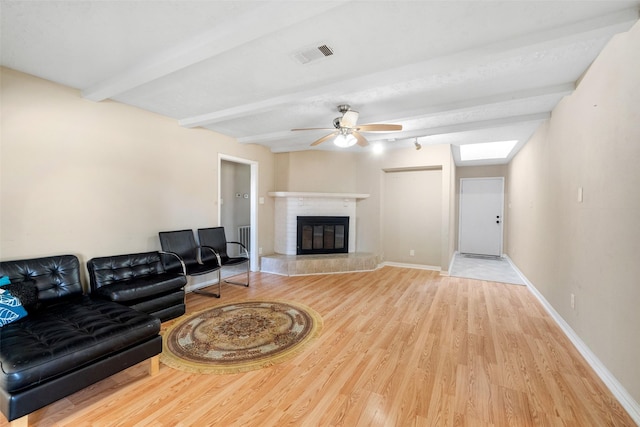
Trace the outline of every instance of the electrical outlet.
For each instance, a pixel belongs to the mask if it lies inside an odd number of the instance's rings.
[[[258,254],[261,255],[262,255],[263,249],[262,251],[262,247],[259,247],[258,250]]]
[[[412,248],[409,252],[410,257],[411,256],[415,256],[415,252]]]
[[[570,296],[570,302],[571,308],[575,310],[575,294],[571,293]]]

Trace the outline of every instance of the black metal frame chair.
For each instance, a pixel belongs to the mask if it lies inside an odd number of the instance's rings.
[[[177,255],[178,261],[168,262],[165,266],[168,272],[180,267],[185,271],[187,276],[198,276],[218,271],[218,294],[201,290],[193,290],[194,293],[220,298],[221,294],[221,269],[222,265],[219,255],[211,248],[198,245],[195,240],[193,230],[185,230],[158,232],[162,250]]]
[[[218,254],[220,261],[221,267],[246,264],[246,283],[224,280],[226,283],[248,287],[250,283],[250,259],[249,252],[245,245],[240,242],[234,241],[227,241],[225,233],[224,227],[213,227],[209,228],[202,228],[197,230],[200,245],[211,249]],[[238,245],[240,256],[234,257],[229,257],[227,249],[230,244]]]

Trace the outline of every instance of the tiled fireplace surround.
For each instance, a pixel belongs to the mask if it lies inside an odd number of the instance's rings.
[[[374,270],[377,265],[377,258],[372,254],[356,252],[356,199],[368,198],[369,194],[337,193],[285,192],[273,192],[268,195],[275,198],[275,238],[274,247],[276,254],[261,257],[261,271],[271,273],[285,275],[297,275]],[[296,255],[297,216],[349,216],[349,254]]]

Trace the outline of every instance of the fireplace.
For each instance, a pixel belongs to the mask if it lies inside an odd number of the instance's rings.
[[[348,253],[349,231],[349,216],[297,216],[297,255],[314,254]]]
[[[368,198],[369,194],[350,193],[288,192],[270,192],[268,196],[275,197],[274,234],[274,253],[279,254],[296,256],[298,252],[297,220],[298,216],[321,216],[348,217],[348,240],[345,232],[345,241],[348,247],[345,252],[352,253],[356,251],[356,209],[357,201]]]

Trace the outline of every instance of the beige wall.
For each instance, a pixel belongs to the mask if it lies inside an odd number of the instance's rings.
[[[441,190],[438,194],[441,212],[439,221],[441,226],[439,240],[426,242],[430,245],[436,245],[441,259],[434,264],[446,272],[454,249],[451,233],[455,233],[452,210],[456,202],[451,197],[455,188],[455,172],[450,146],[446,145],[424,146],[419,152],[412,148],[406,148],[389,150],[381,155],[377,155],[370,152],[347,152],[305,151],[280,154],[276,154],[276,191],[301,191],[370,194],[368,198],[358,200],[356,218],[357,251],[384,254],[386,246],[383,227],[385,199],[384,190],[384,170],[427,169],[438,169],[442,171]],[[419,193],[422,188],[418,186],[405,191]],[[425,247],[425,252],[434,253],[433,248]],[[412,227],[412,222],[406,222],[406,228]]]
[[[424,169],[422,170],[391,171],[384,174],[384,184],[382,189],[384,196],[384,202],[382,211],[384,251],[384,261],[405,264],[413,264],[440,267],[442,256],[441,252],[442,220],[442,169]]]
[[[636,24],[630,32],[616,36],[603,51],[583,78],[574,94],[564,99],[554,110],[551,118],[533,137],[510,164],[508,191],[510,201],[508,247],[512,260],[636,401],[640,400],[640,249],[640,24]],[[583,187],[584,202],[578,203],[578,187]],[[575,293],[575,310],[570,307],[570,296]]]
[[[442,235],[439,241],[441,257],[440,266],[446,271],[453,249],[450,243],[452,178],[452,159],[449,146],[431,146],[417,152],[413,149],[392,150],[381,156],[353,152],[341,153],[318,151],[297,152],[275,155],[262,147],[237,144],[233,139],[207,130],[181,128],[174,120],[115,102],[92,102],[81,98],[78,91],[8,69],[2,69],[2,144],[0,258],[5,259],[43,256],[62,253],[75,253],[84,262],[92,257],[158,249],[157,231],[218,225],[218,154],[223,154],[259,162],[259,195],[265,198],[265,205],[259,205],[259,244],[265,254],[273,252],[274,200],[266,194],[271,191],[363,192],[372,194],[370,198],[358,202],[358,250],[383,253],[381,208],[383,168],[437,167],[442,169]]]
[[[407,148],[391,150],[380,156],[370,156],[364,164],[369,168],[371,174],[378,174],[378,184],[383,170],[405,170],[415,168],[442,168],[442,186],[440,206],[441,212],[441,230],[440,241],[431,243],[440,245],[440,263],[438,264],[443,272],[448,272],[452,254],[455,248],[451,247],[451,237],[455,232],[456,223],[452,221],[451,209],[455,206],[455,167],[450,145],[425,145],[418,151],[413,148]],[[375,181],[361,181],[360,184],[365,188]],[[420,191],[420,188],[408,188],[407,191]],[[381,197],[382,207],[385,201],[384,193]],[[384,247],[385,242],[380,239],[379,243]]]
[[[259,243],[267,253],[273,246],[273,205],[266,193],[274,188],[274,156],[264,147],[237,144],[233,139],[208,130],[181,128],[175,120],[111,101],[97,103],[81,98],[79,91],[2,68],[2,97],[0,197],[0,258],[11,259],[67,253],[77,254],[83,263],[92,257],[159,249],[158,231],[218,225],[218,153],[259,162],[259,195],[265,197],[265,205],[259,205]]]
[[[338,152],[314,150],[310,151],[304,151],[276,154],[276,191],[305,192],[331,192],[352,193],[356,192],[356,173],[354,165],[360,153],[350,152]]]
[[[426,168],[441,168],[442,174],[440,200],[441,216],[441,233],[439,242],[427,242],[431,244],[439,244],[441,260],[438,264],[443,272],[447,272],[451,258],[455,248],[451,246],[451,237],[455,230],[455,224],[452,220],[452,191],[455,187],[455,170],[450,145],[427,145],[418,151],[413,148],[406,148],[390,150],[378,156],[371,154],[361,156],[358,179],[358,192],[373,194],[371,198],[359,203],[359,216],[362,212],[362,220],[358,225],[366,228],[370,233],[367,237],[367,244],[361,246],[377,253],[384,253],[384,247],[387,243],[382,239],[383,234],[381,229],[385,203],[385,196],[383,190],[384,170],[402,170]],[[406,188],[408,192],[419,192],[421,188]],[[372,232],[377,229],[377,234]],[[408,223],[407,227],[413,226]]]

